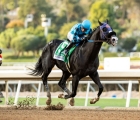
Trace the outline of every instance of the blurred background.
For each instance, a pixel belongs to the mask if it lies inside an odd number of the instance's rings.
[[[130,56],[131,52],[140,52],[140,25],[139,27],[140,19],[140,0],[109,0],[111,1],[105,0],[52,0],[1,0],[0,3],[0,47],[3,51],[3,65],[10,64],[9,62],[35,62],[45,44],[53,39],[57,38],[65,40],[67,33],[74,24],[82,21],[85,19],[89,19],[92,24],[92,28],[98,27],[98,19],[103,22],[107,19],[109,20],[109,24],[113,27],[116,32],[119,39],[118,45],[115,47],[110,46],[104,42],[101,52],[99,56],[101,61],[103,61],[104,57],[111,57]],[[131,54],[131,60],[139,60],[139,53],[137,55]]]
[[[110,45],[110,46],[106,43],[104,43],[101,49],[99,56],[100,60],[100,64],[99,69],[104,69],[104,57],[130,57],[130,69],[140,69],[140,24],[139,26],[140,20],[140,1],[138,0],[92,0],[0,0],[0,47],[3,51],[2,56],[3,54],[3,62],[2,66],[16,66],[33,65],[37,60],[41,53],[42,49],[45,45],[47,43],[52,40],[56,38],[63,40],[65,40],[68,32],[75,23],[81,22],[85,19],[89,19],[91,21],[93,29],[98,26],[98,18],[102,22],[108,19],[109,23],[117,34],[118,39],[119,37],[118,45],[114,47]],[[108,85],[104,85],[105,91],[112,90],[119,90],[119,86],[115,85],[108,87]],[[23,86],[23,91],[35,91],[31,87]],[[58,85],[53,85],[55,86],[51,88],[53,92],[59,89],[54,87]],[[79,88],[81,92],[86,90],[85,86]],[[138,85],[134,85],[134,90],[138,91]],[[0,90],[5,90],[2,85]],[[127,89],[127,85],[124,85],[124,88]]]

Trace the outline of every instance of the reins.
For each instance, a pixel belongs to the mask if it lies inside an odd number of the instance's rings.
[[[110,38],[106,37],[105,35],[103,31],[101,30],[103,29],[100,29],[100,33],[101,35],[101,32],[104,37],[105,38],[106,38],[106,42],[105,40],[89,40],[91,39],[88,40],[84,40],[81,46],[80,47],[80,48],[77,55],[76,56],[74,61],[74,63],[76,59],[80,53],[80,51],[83,47],[83,46],[86,42],[87,41],[87,42],[96,43],[101,42],[105,42],[109,43]],[[71,74],[70,69],[70,64],[68,60],[68,63],[65,63],[67,69]],[[95,32],[95,30],[98,28],[96,28],[92,31]],[[90,37],[91,37],[91,36],[90,35]]]
[[[107,41],[101,40],[86,40],[89,42],[105,42]]]
[[[101,35],[101,32],[104,37],[105,38],[106,38],[106,42],[105,40],[86,40],[89,42],[105,42],[109,43],[110,38],[107,37],[105,35],[101,28],[98,29],[100,29],[100,33]],[[93,29],[93,34],[95,31],[99,26],[97,28]]]

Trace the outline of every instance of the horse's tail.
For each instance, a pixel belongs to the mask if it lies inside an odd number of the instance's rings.
[[[41,76],[43,73],[42,61],[41,57],[40,57],[34,67],[35,68],[26,67],[30,70],[32,70],[27,74],[37,76]]]
[[[39,76],[43,74],[44,70],[43,72],[42,61],[41,57],[40,57],[35,65],[35,67],[36,68],[32,69],[32,75],[36,75],[35,76],[39,75]]]
[[[28,68],[32,71],[28,74],[36,76],[41,76],[42,75],[44,71],[42,63],[42,58],[44,57],[42,57],[45,53],[46,49],[47,51],[48,45],[48,43],[43,49],[42,54],[39,58],[36,64],[35,63],[35,67],[32,69],[33,68]]]

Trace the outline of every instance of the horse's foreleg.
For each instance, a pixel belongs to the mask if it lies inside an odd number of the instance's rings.
[[[75,100],[74,102],[74,98],[71,98],[69,102],[70,105],[73,106],[74,106]]]
[[[99,91],[97,95],[97,98],[92,99],[90,102],[90,104],[94,104],[99,100],[101,93],[102,95],[103,88],[102,84],[101,84],[99,76],[97,70],[96,73],[92,74],[89,75],[94,82],[98,85],[99,89]]]
[[[69,95],[65,95],[66,100],[67,98],[71,98],[76,96],[77,89],[79,82],[79,78],[76,74],[74,77],[73,75],[72,84],[72,93]]]
[[[63,72],[63,74],[58,84],[62,89],[63,90],[69,95],[71,94],[70,90],[66,87],[66,82],[70,75],[70,73],[68,72]],[[64,94],[60,94],[59,93],[58,98],[64,98]]]
[[[76,95],[78,85],[79,81],[80,80],[78,76],[73,76],[72,83],[72,93],[69,95],[65,95],[65,99],[71,98],[69,102],[70,105],[73,106],[74,106],[74,101],[75,103],[74,98]]]

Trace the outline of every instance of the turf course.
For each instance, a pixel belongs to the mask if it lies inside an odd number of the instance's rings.
[[[125,107],[126,101],[126,99],[115,99],[117,98],[111,99],[105,99],[101,98],[96,104],[92,105],[89,103],[90,99],[89,98],[88,105],[89,106],[98,106],[102,108],[107,107]],[[84,106],[85,103],[85,99],[83,98],[75,98],[75,106]],[[52,104],[56,104],[60,102],[65,105],[67,105],[67,100],[64,99],[52,98]],[[130,102],[130,107],[137,107],[138,103],[138,99],[131,99]],[[46,101],[46,98],[40,98],[39,101],[39,105],[45,105]],[[4,99],[5,98],[0,98],[2,100],[3,100],[2,104],[1,102],[0,105],[4,105]],[[22,101],[26,99],[27,98],[19,98],[19,101]],[[35,105],[36,99],[34,102],[34,106]],[[13,101],[15,100],[13,99],[12,99]]]

